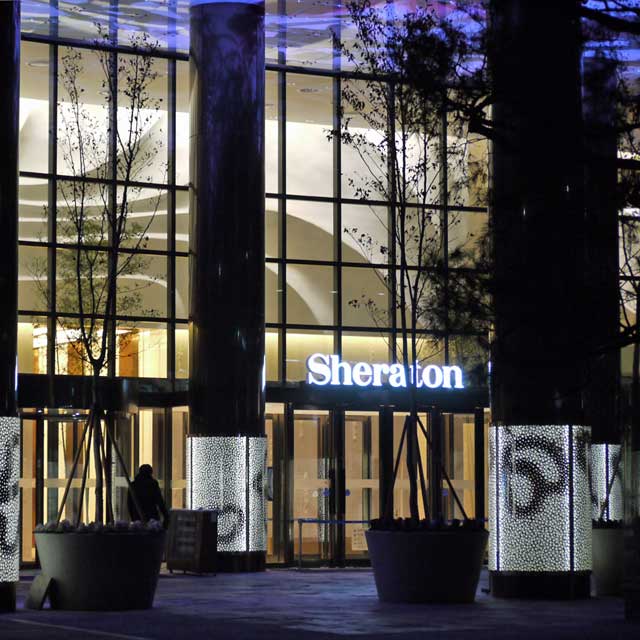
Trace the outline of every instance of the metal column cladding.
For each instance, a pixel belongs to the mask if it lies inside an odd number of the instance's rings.
[[[622,446],[618,444],[592,444],[590,458],[590,484],[592,511],[592,520],[622,521],[624,516],[623,476],[622,461]]]
[[[591,571],[591,505],[589,487],[588,466],[590,427],[565,425],[519,425],[514,426],[491,426],[489,442],[489,517],[490,521],[489,564],[490,571],[513,572],[548,572]]]
[[[223,552],[243,552],[266,551],[266,512],[264,494],[266,471],[267,443],[266,437],[214,437],[188,436],[187,441],[186,461],[187,505],[188,509],[217,509],[220,513],[218,520],[218,549]]]

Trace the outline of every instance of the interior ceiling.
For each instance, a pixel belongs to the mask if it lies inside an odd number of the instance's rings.
[[[117,22],[119,43],[126,45],[131,34],[138,32],[147,32],[160,43],[161,48],[187,53],[189,48],[189,10],[190,0],[76,0],[72,2],[63,0],[22,0],[22,32],[49,36],[57,28],[60,37],[91,42],[96,36],[96,24],[107,26],[113,17]],[[281,27],[286,27],[287,39],[287,50],[291,62],[303,65],[331,66],[331,29],[343,20],[347,9],[337,0],[284,0],[286,11],[285,16],[278,13],[278,0],[266,0],[266,35],[267,57],[273,60],[277,57],[278,37]]]
[[[96,23],[107,27],[113,18],[117,24],[119,44],[126,45],[132,33],[147,32],[160,43],[161,48],[187,54],[189,47],[189,0],[22,0],[22,32],[46,36],[58,32],[60,38],[92,42],[97,36]],[[273,61],[277,59],[279,34],[286,32],[286,60],[290,65],[332,67],[331,32],[339,25],[343,39],[349,41],[351,30],[347,17],[346,0],[266,0],[266,59]],[[615,44],[621,57],[628,62],[635,75],[640,67],[640,46],[634,38],[619,37]],[[455,8],[461,0],[429,0],[442,15],[462,16]],[[418,4],[417,0],[395,0],[396,10],[410,10]],[[588,5],[600,9],[613,6],[603,0],[589,0]],[[613,2],[614,8],[609,11],[623,17],[638,19],[636,15],[616,9]],[[385,5],[385,0],[372,0],[374,4]],[[593,48],[601,48],[603,44],[591,43]],[[634,0],[628,0],[627,4],[635,4]],[[278,8],[284,6],[284,13]]]

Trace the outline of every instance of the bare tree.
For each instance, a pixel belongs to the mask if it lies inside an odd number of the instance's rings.
[[[159,45],[144,34],[131,37],[132,54],[118,54],[103,46],[88,54],[80,49],[65,49],[61,57],[60,78],[64,94],[59,106],[58,143],[66,177],[58,181],[59,206],[57,212],[45,212],[56,216],[57,242],[64,247],[57,251],[56,309],[65,316],[58,321],[83,370],[88,369],[92,379],[92,404],[58,513],[60,519],[85,440],[87,456],[92,447],[96,478],[95,501],[95,522],[102,522],[105,517],[104,498],[106,494],[106,520],[113,522],[111,498],[111,471],[107,461],[111,445],[114,449],[128,481],[128,475],[98,393],[98,379],[110,368],[115,371],[117,316],[129,313],[142,314],[142,289],[153,284],[153,277],[142,279],[149,266],[149,258],[142,252],[149,244],[149,231],[161,202],[161,192],[148,186],[162,161],[160,155],[163,145],[158,114],[162,100],[154,95],[153,84],[160,76],[153,56]],[[86,70],[86,57],[94,56],[100,76],[90,100],[86,87],[96,82]],[[81,520],[83,496],[89,465],[85,462],[76,520]],[[99,27],[99,45],[109,45],[109,34]],[[96,96],[103,96],[98,104]]]
[[[380,9],[366,0],[359,0],[347,6],[357,36],[348,46],[337,42],[346,63],[355,72],[341,82],[341,129],[331,132],[355,153],[359,167],[347,180],[356,197],[364,202],[389,201],[388,215],[381,215],[379,207],[371,207],[371,214],[387,235],[384,240],[354,226],[343,229],[372,263],[374,255],[388,257],[389,269],[376,269],[377,278],[389,293],[389,305],[383,306],[368,293],[348,301],[352,307],[366,309],[377,326],[383,331],[397,322],[400,345],[393,339],[389,347],[396,361],[402,365],[410,397],[410,412],[406,418],[394,470],[394,483],[403,449],[406,445],[411,521],[419,523],[418,483],[427,517],[430,512],[418,439],[420,431],[431,445],[431,437],[418,412],[417,388],[421,385],[419,367],[442,352],[442,342],[438,337],[455,330],[485,334],[485,322],[469,313],[452,313],[451,303],[462,298],[461,291],[472,283],[472,277],[449,278],[452,267],[459,266],[462,272],[476,273],[476,260],[482,255],[483,233],[464,229],[463,215],[450,212],[449,207],[461,204],[469,188],[473,188],[481,163],[469,162],[470,154],[466,105],[476,97],[461,99],[473,84],[468,69],[475,46],[466,32],[427,3],[410,12],[396,14],[392,3]],[[435,467],[441,469],[462,513],[467,517],[436,452],[432,449]],[[449,251],[449,236],[458,229],[465,238],[454,251]],[[389,499],[383,520],[391,520]],[[442,519],[441,505],[431,517]]]

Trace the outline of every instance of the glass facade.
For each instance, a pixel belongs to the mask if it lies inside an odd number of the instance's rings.
[[[267,36],[265,90],[265,285],[268,466],[271,498],[268,504],[268,562],[340,563],[366,561],[365,522],[379,515],[394,462],[394,436],[404,416],[382,397],[360,398],[355,404],[288,393],[306,379],[306,359],[313,353],[339,354],[347,362],[394,362],[401,350],[397,289],[390,285],[399,266],[393,246],[394,203],[379,194],[361,195],[367,167],[358,153],[330,133],[349,117],[356,132],[373,139],[380,135],[342,101],[344,87],[366,81],[351,77],[334,51],[326,24],[305,43],[300,31],[287,31],[283,20]],[[72,382],[68,377],[90,375],[78,336],[74,265],[73,207],[80,193],[90,211],[127,195],[134,226],[123,255],[136,255],[118,284],[113,356],[102,376],[147,380],[153,388],[168,391],[155,397],[159,406],[141,406],[115,416],[116,438],[131,469],[151,463],[170,508],[185,506],[185,439],[189,425],[185,391],[189,370],[189,65],[181,26],[174,25],[148,63],[153,75],[142,135],[147,160],[135,175],[122,174],[116,131],[127,129],[127,100],[120,95],[110,120],[105,67],[125,74],[133,53],[126,47],[131,31],[118,31],[119,48],[97,47],[94,38],[61,21],[57,35],[31,24],[27,14],[21,52],[22,75],[20,136],[19,287],[19,372]],[[76,450],[85,409],[48,407],[45,395],[23,408],[22,475],[22,561],[35,561],[31,532],[35,523],[55,517],[69,466]],[[430,229],[445,267],[444,282],[452,281],[461,265],[445,258],[471,246],[486,223],[486,181],[481,177],[459,190],[435,189],[429,201]],[[475,512],[475,451],[485,443],[474,440],[474,415],[446,414],[446,458],[450,475],[470,514]],[[417,326],[422,358],[432,363],[487,368],[472,336],[422,319]],[[433,144],[440,157],[438,184],[454,184],[462,162],[474,167],[474,175],[486,175],[487,146],[443,125],[442,137]],[[64,68],[75,60],[94,147],[90,158],[80,159],[70,140],[72,108]],[[80,480],[74,480],[67,516],[81,504],[90,513],[95,482],[90,462],[86,493],[80,497]],[[113,495],[116,517],[126,518],[126,479],[116,470]],[[404,516],[408,508],[407,481],[401,472],[394,494],[394,515]],[[300,10],[298,4],[282,1],[267,8],[267,18]],[[470,397],[463,411],[472,413],[479,401]],[[357,301],[374,299],[376,312]],[[450,499],[447,514],[460,515]]]
[[[108,155],[107,108],[101,60],[115,58],[113,63],[125,69],[132,56],[28,40],[22,46],[19,312],[20,316],[20,373],[79,375],[85,373],[74,340],[74,318],[78,312],[72,273],[74,241],[69,219],[80,188],[89,205],[99,207],[115,180],[120,198],[125,189],[136,226],[130,244],[136,243],[136,234],[146,234],[135,261],[119,281],[115,359],[108,374],[125,377],[186,378],[188,373],[188,235],[189,231],[188,174],[189,132],[188,61],[177,57],[154,57],[151,67],[156,76],[149,90],[158,108],[148,110],[143,137],[153,159],[133,180],[114,173],[119,153]],[[341,97],[345,81],[338,65],[332,70],[290,68],[282,64],[269,64],[266,73],[266,191],[265,304],[267,332],[267,369],[269,382],[303,381],[306,357],[312,352],[332,352],[354,361],[393,361],[399,321],[389,310],[396,308],[398,292],[389,287],[390,275],[399,265],[393,251],[386,250],[394,213],[391,202],[361,195],[365,169],[356,151],[329,134],[345,115]],[[432,235],[448,255],[473,244],[486,223],[485,181],[467,184],[463,193],[441,193],[433,199]],[[80,63],[79,79],[88,116],[99,130],[93,136],[99,149],[81,174],[77,158],[67,150],[70,143],[69,105],[63,71],[69,56]],[[459,364],[477,356],[462,348],[464,337],[425,321],[416,328],[437,362]],[[486,144],[449,134],[442,150],[459,155],[480,174],[486,165]],[[439,166],[440,174],[460,170],[458,159]],[[127,110],[125,103],[117,109],[117,120],[126,126]],[[355,122],[354,131],[374,135],[361,123]],[[375,311],[358,301],[375,300]],[[445,278],[454,279],[457,266]]]

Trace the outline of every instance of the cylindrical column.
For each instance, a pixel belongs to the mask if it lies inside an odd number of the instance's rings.
[[[582,392],[585,381],[584,350],[587,321],[582,313],[585,295],[584,149],[582,119],[580,61],[581,44],[576,0],[491,0],[491,70],[495,101],[492,112],[495,131],[491,157],[491,215],[495,252],[495,338],[492,356],[491,402],[494,421],[516,424],[553,424],[574,423],[582,421]],[[542,44],[538,34],[546,34]]]
[[[256,535],[251,547],[245,532],[264,525],[264,510],[256,505],[249,514],[249,496],[257,485],[262,499],[262,473],[251,466],[249,452],[264,436],[264,3],[192,1],[190,61],[191,85],[191,135],[190,326],[191,361],[190,370],[190,451],[194,454],[188,493],[196,498],[191,507],[207,506],[222,509],[218,528],[232,538],[234,530],[239,541],[223,553],[221,566],[251,568],[264,566],[264,536]],[[243,473],[218,474],[221,485],[207,489],[203,485],[212,482],[212,469],[236,469],[243,468]],[[255,517],[262,518],[262,522],[251,521]],[[252,476],[252,488],[246,481]]]
[[[585,176],[586,250],[586,272],[589,285],[587,305],[594,311],[589,316],[589,334],[591,341],[591,355],[588,365],[589,375],[584,393],[586,418],[592,429],[593,443],[619,445],[621,441],[621,427],[619,419],[620,352],[616,344],[620,328],[620,313],[618,215],[618,200],[613,196],[618,190],[618,173],[616,164],[618,147],[617,116],[617,83],[616,62],[601,55],[584,58],[583,65],[584,88],[583,95],[583,108],[587,156]]]
[[[0,83],[0,148],[4,157],[0,174],[0,225],[2,229],[0,236],[0,298],[3,310],[0,316],[0,611],[11,611],[15,609],[15,583],[18,579],[19,559],[18,527],[19,513],[19,475],[20,425],[17,416],[17,357],[18,207],[19,82],[20,60],[20,2],[0,2],[0,57],[3,67]]]
[[[535,457],[522,463],[493,458],[491,469],[496,491],[509,490],[515,496],[524,476],[543,479],[529,490],[535,492],[536,512],[516,509],[500,529],[500,495],[492,492],[490,518],[492,548],[507,549],[518,562],[506,562],[503,554],[492,567],[492,584],[495,595],[566,597],[589,594],[589,566],[572,561],[540,564],[518,532],[527,530],[532,539],[545,539],[545,545],[564,545],[569,522],[572,548],[590,547],[590,509],[576,509],[572,497],[586,495],[579,483],[587,482],[582,470],[556,490],[568,499],[566,513],[552,507],[556,494],[545,492],[546,480],[553,469],[574,470],[572,425],[584,425],[582,402],[586,382],[589,322],[594,311],[586,312],[584,181],[584,153],[580,59],[581,50],[579,0],[492,0],[490,4],[490,45],[494,130],[491,163],[491,214],[494,252],[494,275],[495,335],[491,357],[492,441],[500,441],[499,431],[515,439],[518,450],[536,449]],[[578,432],[582,442],[589,430],[581,427]],[[568,431],[567,439],[554,434]]]

